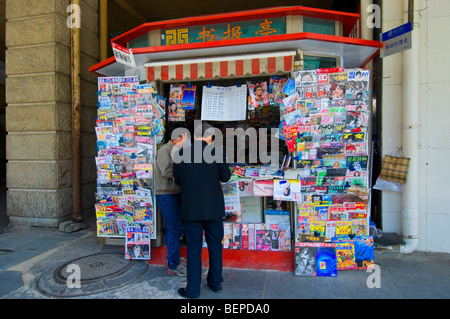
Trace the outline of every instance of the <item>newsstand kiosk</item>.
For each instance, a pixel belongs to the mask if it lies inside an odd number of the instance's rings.
[[[344,247],[342,239],[368,236],[371,191],[371,73],[365,66],[379,53],[380,42],[358,38],[360,15],[356,14],[302,7],[277,7],[146,23],[111,40],[115,55],[91,67],[90,71],[102,77],[130,79],[140,90],[158,95],[157,104],[150,112],[160,120],[151,128],[134,126],[141,141],[145,140],[153,146],[146,150],[154,153],[171,122],[184,121],[188,127],[195,121],[206,120],[239,146],[225,150],[234,154],[229,161],[232,180],[223,186],[227,213],[224,243],[224,267],[293,271],[301,268],[302,264],[297,254],[308,245],[334,246],[339,259],[338,245]],[[154,214],[154,232],[150,263],[165,264],[165,248],[163,244],[163,222],[159,214]],[[348,262],[343,258],[339,269],[360,269],[366,267],[370,260]],[[152,170],[152,166],[140,163],[138,175]],[[125,110],[115,112],[116,122],[127,116]],[[100,174],[104,180],[114,174],[102,168]],[[126,133],[117,144],[110,144],[115,147],[128,140]],[[134,102],[119,102],[119,110]],[[270,154],[271,161],[262,161],[263,155]],[[142,175],[140,180],[151,181],[151,176]],[[132,130],[125,123],[119,130]],[[109,101],[101,107],[107,109],[111,107]],[[207,264],[207,249],[202,256]],[[130,158],[139,158],[139,154],[131,154]],[[130,177],[123,173],[116,178]],[[239,149],[245,154],[239,158]],[[305,268],[299,275],[305,275]]]

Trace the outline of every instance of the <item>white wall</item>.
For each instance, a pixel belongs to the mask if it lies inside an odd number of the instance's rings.
[[[417,250],[435,252],[450,252],[450,240],[446,237],[450,232],[450,167],[450,64],[448,56],[450,51],[450,0],[416,0],[416,7],[419,11],[415,26],[419,31],[419,43],[414,45],[419,45],[419,123],[419,243]],[[391,154],[397,147],[401,147],[402,97],[402,52],[394,55],[383,58],[382,137],[382,155]],[[390,192],[383,192],[382,215],[383,231],[401,234],[401,195]],[[382,33],[403,24],[403,0],[382,0]]]

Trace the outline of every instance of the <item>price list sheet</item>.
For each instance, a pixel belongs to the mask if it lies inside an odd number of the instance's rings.
[[[236,121],[245,120],[246,116],[247,94],[247,85],[240,85],[242,86],[218,87],[220,86],[203,87],[202,106],[201,119],[211,121]]]

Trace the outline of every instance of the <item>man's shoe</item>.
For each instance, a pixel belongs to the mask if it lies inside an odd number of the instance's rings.
[[[172,269],[168,268],[168,274],[176,274],[176,275],[184,277],[187,276],[187,269],[185,264],[181,262],[175,269]]]
[[[186,295],[185,288],[179,288],[178,290],[178,294],[182,297],[188,299],[194,299],[197,297],[188,297],[190,296]]]
[[[214,288],[208,283],[208,287],[213,291],[217,293],[218,292],[222,290],[222,288],[220,285],[218,289]]]

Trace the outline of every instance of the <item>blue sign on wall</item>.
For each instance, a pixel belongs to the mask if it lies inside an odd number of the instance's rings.
[[[382,44],[383,46],[381,50],[381,57],[385,57],[405,50],[410,49],[412,45],[411,40],[412,22],[408,22],[408,23],[383,33],[382,34]]]

